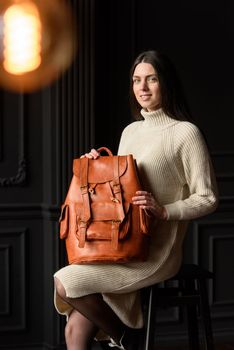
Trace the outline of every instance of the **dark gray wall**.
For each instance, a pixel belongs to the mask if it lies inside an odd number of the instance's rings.
[[[2,278],[0,292],[0,349],[54,349],[63,347],[63,335],[64,319],[57,315],[53,307],[53,272],[65,264],[64,244],[58,238],[58,219],[60,205],[64,198],[71,175],[72,159],[91,147],[107,146],[116,151],[121,130],[131,120],[128,103],[128,74],[131,63],[136,54],[145,49],[161,49],[169,55],[178,68],[196,122],[207,138],[216,172],[220,193],[220,204],[216,213],[192,222],[185,243],[185,261],[198,263],[215,272],[215,282],[209,284],[209,292],[215,341],[234,341],[234,266],[232,254],[234,250],[234,148],[231,123],[233,112],[233,59],[232,46],[234,27],[231,15],[234,9],[232,1],[185,1],[127,0],[110,1],[78,0],[73,3],[78,22],[79,49],[77,58],[71,68],[52,86],[32,94],[20,95],[0,90],[0,260],[0,270]],[[183,325],[174,312],[169,310],[159,318],[157,336],[158,342],[163,343],[167,340],[173,344],[176,338],[183,342],[186,335]]]

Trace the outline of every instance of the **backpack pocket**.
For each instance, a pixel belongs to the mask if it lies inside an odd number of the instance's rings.
[[[131,215],[130,214],[130,203],[125,207],[125,213],[123,221],[119,220],[116,216],[117,211],[116,210],[116,204],[111,202],[107,204],[95,203],[92,207],[92,214],[90,223],[88,225],[86,233],[86,241],[99,240],[112,240],[113,234],[113,230],[114,232],[117,228],[119,233],[117,239],[122,240],[126,238],[128,234],[130,226]],[[77,234],[78,239],[79,237],[79,228],[81,224],[81,218],[77,216],[78,229]],[[126,213],[126,207],[128,208]]]

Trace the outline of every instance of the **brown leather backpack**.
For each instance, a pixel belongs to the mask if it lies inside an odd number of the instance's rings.
[[[62,206],[60,221],[60,239],[66,239],[66,247],[69,264],[80,263],[96,263],[142,261],[147,259],[150,236],[148,232],[149,218],[144,211],[137,206],[131,203],[132,199],[136,191],[142,189],[137,174],[136,164],[132,155],[120,156],[113,156],[112,152],[106,147],[102,147],[97,150],[101,152],[105,150],[109,156],[101,156],[97,159],[79,158],[73,160],[73,177],[64,203]]]

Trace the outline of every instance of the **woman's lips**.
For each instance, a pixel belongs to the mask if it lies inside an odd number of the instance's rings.
[[[151,96],[152,95],[141,95],[140,98],[144,101],[148,100]]]

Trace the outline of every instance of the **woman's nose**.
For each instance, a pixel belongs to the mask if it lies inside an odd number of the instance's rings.
[[[143,90],[147,90],[148,89],[148,85],[146,80],[142,80],[141,83],[140,89],[141,88]]]

